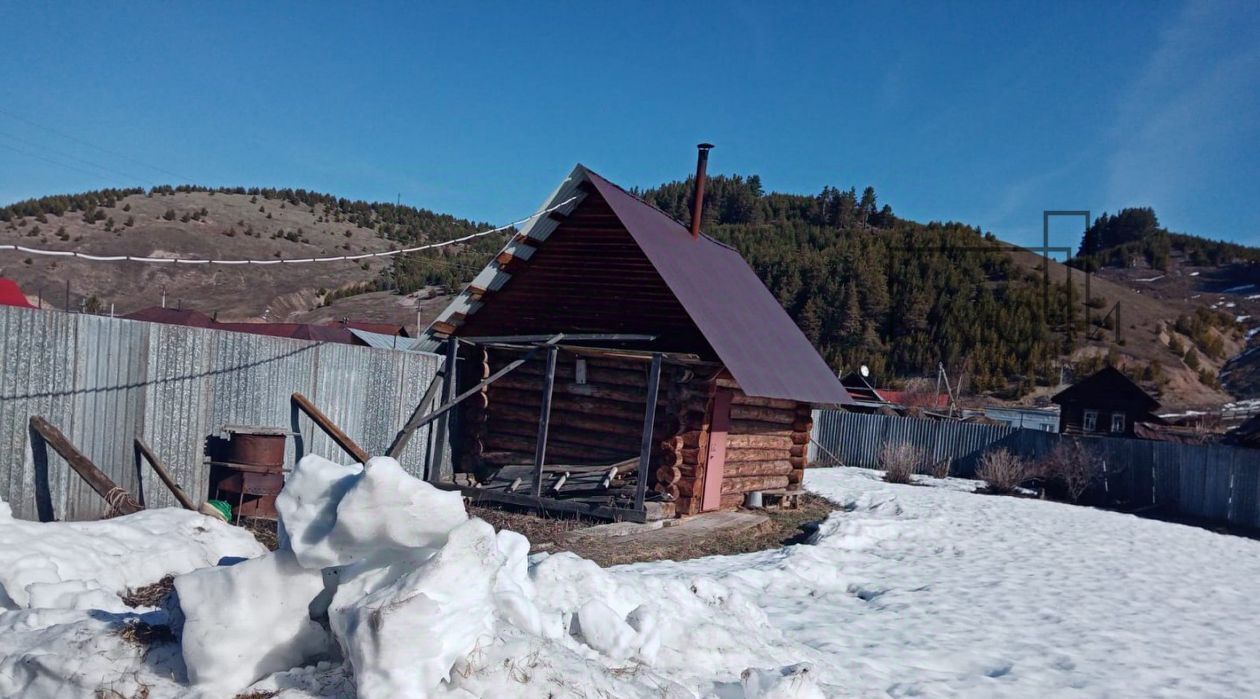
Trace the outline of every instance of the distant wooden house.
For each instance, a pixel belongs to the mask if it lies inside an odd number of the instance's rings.
[[[1059,433],[1105,435],[1134,437],[1136,423],[1162,424],[1162,420],[1153,413],[1161,405],[1116,368],[1106,367],[1054,396],[1051,400],[1060,406]]]
[[[844,405],[851,401],[838,379],[737,251],[688,227],[579,164],[544,205],[561,209],[531,221],[427,328],[422,339],[458,358],[457,385],[447,387],[448,395],[476,393],[460,406],[449,441],[456,475],[467,494],[483,500],[624,519],[644,519],[646,512],[687,514],[738,506],[749,492],[788,493],[799,489],[804,472],[813,405]]]

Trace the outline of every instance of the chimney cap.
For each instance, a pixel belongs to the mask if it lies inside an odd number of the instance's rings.
[[[698,149],[706,151],[716,147],[712,144],[708,143],[701,143],[697,145]]]

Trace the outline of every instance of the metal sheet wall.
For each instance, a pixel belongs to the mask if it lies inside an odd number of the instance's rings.
[[[1132,439],[1090,438],[1087,445],[1106,463],[1107,499],[1133,506],[1160,505],[1188,516],[1260,528],[1260,450],[1218,445],[1192,445]],[[851,413],[840,410],[824,410],[816,412],[813,437],[818,443],[816,465],[834,465],[835,459],[847,466],[878,468],[878,452],[885,443],[905,442],[917,446],[934,461],[950,460],[952,473],[971,478],[981,455],[990,449],[1004,448],[1029,460],[1039,460],[1052,450],[1064,437],[1038,430],[902,417]]]
[[[314,342],[49,311],[0,307],[0,488],[0,495],[20,518],[35,519],[36,466],[30,447],[28,420],[33,415],[44,416],[117,483],[143,498],[148,506],[170,506],[176,503],[149,468],[137,462],[132,438],[143,437],[194,499],[205,499],[208,475],[204,460],[205,442],[228,425],[285,427],[301,433],[288,441],[288,464],[302,454],[315,453],[343,462],[349,459],[305,417],[299,418],[288,399],[295,390],[305,394],[370,453],[384,453],[443,361],[436,355]],[[59,519],[91,519],[103,514],[103,501],[50,450],[47,477],[55,516]],[[414,436],[399,461],[411,472],[421,476],[429,435],[424,429]]]

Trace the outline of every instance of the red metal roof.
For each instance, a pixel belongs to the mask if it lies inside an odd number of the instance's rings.
[[[617,215],[741,387],[747,395],[824,404],[846,404],[852,402],[845,388],[793,321],[737,251],[704,235],[694,239],[683,224],[587,169],[588,178]]]
[[[359,345],[367,344],[356,337],[347,328],[295,323],[271,323],[219,322],[203,313],[192,310],[183,310],[155,307],[150,307],[121,316],[126,319],[222,330],[288,338]]]
[[[186,326],[205,328],[214,328],[220,325],[208,315],[192,310],[180,310],[171,308],[149,307],[120,316],[126,319]]]
[[[0,305],[27,308],[36,308],[29,301],[16,282],[6,278],[0,278]]]

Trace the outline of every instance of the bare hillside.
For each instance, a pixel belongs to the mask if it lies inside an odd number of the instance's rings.
[[[336,219],[315,208],[251,195],[201,192],[179,192],[168,194],[138,194],[119,199],[113,207],[100,209],[106,218],[89,223],[82,212],[68,212],[63,216],[25,217],[0,227],[0,241],[56,250],[75,250],[93,254],[161,257],[238,258],[308,257],[383,251],[392,245],[372,230]],[[93,296],[101,309],[124,313],[160,303],[165,289],[168,305],[183,305],[231,320],[267,319],[284,320],[320,306],[324,292],[374,283],[390,263],[387,258],[300,265],[234,266],[169,265],[128,262],[105,263],[0,251],[0,276],[12,278],[34,299],[42,295],[44,306],[64,308],[68,280],[70,306],[77,309]]]
[[[1244,281],[1250,275],[1260,282],[1260,273],[1251,267],[1192,267],[1175,260],[1169,273],[1161,273],[1148,267],[1105,268],[1089,277],[1089,296],[1095,300],[1089,310],[1094,319],[1111,313],[1107,328],[1093,328],[1095,338],[1074,352],[1073,359],[1115,352],[1123,364],[1143,369],[1156,364],[1159,372],[1148,384],[1168,409],[1215,406],[1233,399],[1260,396],[1260,383],[1229,382],[1229,375],[1250,376],[1252,362],[1260,363],[1260,351],[1246,355],[1250,329],[1260,325],[1260,290]],[[1194,316],[1199,309],[1228,313],[1232,320],[1227,327],[1211,328],[1197,339],[1177,330],[1178,320]],[[1040,275],[1044,258],[1032,252],[1011,252],[1015,261]],[[1076,304],[1084,304],[1086,276],[1081,270],[1071,270]],[[1068,267],[1051,260],[1049,268],[1051,280],[1057,283],[1068,278]],[[1202,370],[1215,377],[1229,365],[1223,385],[1217,387],[1204,382],[1200,377]],[[1204,336],[1218,340],[1219,347],[1201,347]],[[1192,347],[1198,367],[1191,367],[1185,356]],[[1113,317],[1118,303],[1120,323],[1116,328]],[[1253,347],[1260,339],[1252,332]]]

